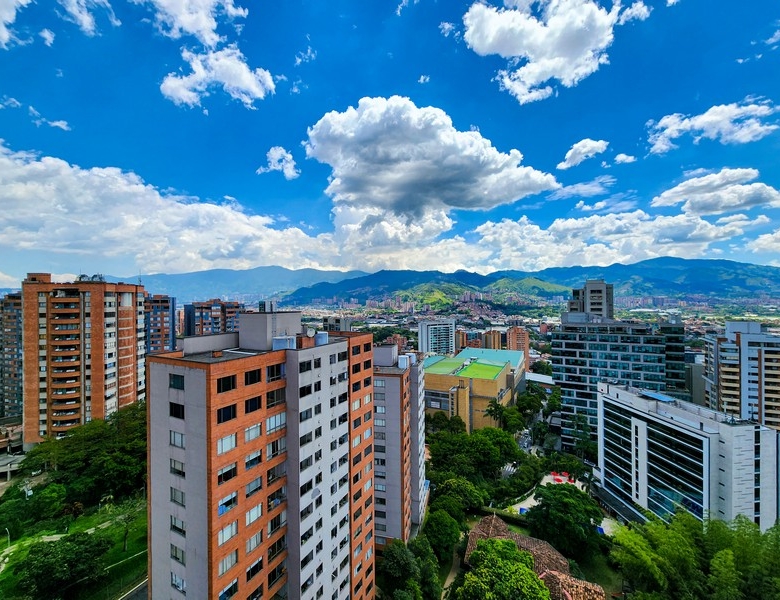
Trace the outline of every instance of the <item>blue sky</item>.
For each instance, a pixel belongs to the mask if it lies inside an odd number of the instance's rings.
[[[293,0],[278,3],[238,0],[0,0],[0,287],[17,285],[27,271],[49,271],[62,275],[101,272],[119,276],[275,265],[329,269],[535,270],[553,266],[629,263],[653,257],[724,258],[780,266],[780,3],[758,0],[743,5],[707,0],[645,0],[622,4],[591,0],[508,0],[504,2]]]

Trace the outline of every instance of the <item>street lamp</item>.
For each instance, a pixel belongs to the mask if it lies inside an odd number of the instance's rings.
[[[7,527],[5,529],[7,534],[8,544],[9,549],[11,544],[10,537],[10,533]]]

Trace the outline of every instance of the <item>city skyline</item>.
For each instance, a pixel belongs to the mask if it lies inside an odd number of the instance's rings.
[[[637,262],[652,257],[722,258],[780,266],[778,132],[780,8],[767,0],[753,3],[750,11],[694,0],[638,1],[621,5],[591,0],[507,0],[497,3],[402,0],[365,5],[346,0],[324,6],[302,0],[266,6],[231,0],[182,3],[154,0],[39,3],[10,0],[0,12],[0,115],[0,287],[18,287],[26,272],[49,271],[65,279],[85,271],[121,276],[277,265],[345,270],[418,269],[489,271]]]

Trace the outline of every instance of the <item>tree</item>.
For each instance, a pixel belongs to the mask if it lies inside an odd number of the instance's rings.
[[[729,549],[724,549],[715,554],[710,564],[710,574],[707,581],[712,600],[742,600],[743,596],[739,589],[739,578],[734,559],[734,553]]]
[[[552,376],[553,374],[552,364],[550,362],[543,360],[538,360],[532,364],[530,370],[534,373],[542,375]]]
[[[550,592],[532,569],[533,561],[529,554],[518,550],[516,545],[512,540],[479,540],[469,559],[473,569],[465,575],[463,585],[457,590],[455,596],[457,600],[515,600],[519,598],[526,600],[549,600]]]
[[[419,578],[420,574],[419,566],[415,557],[402,541],[395,539],[385,546],[383,556],[378,568],[380,573],[384,576],[385,585],[384,592],[391,596],[397,590],[405,590],[409,579],[415,580]]]
[[[595,462],[597,458],[597,443],[592,439],[591,432],[591,428],[587,417],[583,414],[574,414],[572,422],[574,442],[574,448],[576,455],[588,461]]]
[[[453,548],[460,538],[461,534],[459,524],[446,512],[442,510],[436,510],[431,513],[425,523],[424,532],[440,564],[443,564],[451,559]]]
[[[420,590],[422,594],[423,600],[440,600],[442,593],[442,588],[438,576],[438,564],[435,555],[425,534],[420,534],[408,543],[409,550],[413,553],[417,561],[420,571]]]
[[[38,542],[31,545],[26,559],[13,569],[19,577],[19,588],[37,598],[58,599],[63,598],[68,590],[86,582],[95,581],[103,575],[103,559],[105,552],[111,547],[111,542],[106,538],[97,534],[78,533],[67,536],[56,542]]]
[[[603,518],[599,505],[589,496],[573,485],[565,484],[548,484],[536,489],[535,496],[538,503],[530,508],[526,516],[526,521],[532,535],[548,541],[559,551],[568,557],[579,558],[586,556],[595,551],[599,543],[599,535],[596,528]]]
[[[543,410],[543,417],[546,419],[555,412],[559,412],[562,406],[561,397],[561,389],[556,385],[548,397]]]
[[[545,437],[549,432],[549,424],[545,421],[538,421],[532,426],[531,431],[531,436],[534,444],[539,445],[543,443]]]
[[[485,415],[494,420],[498,426],[503,427],[504,425],[504,414],[506,407],[499,402],[497,398],[491,398],[488,403],[488,405],[485,410]]]

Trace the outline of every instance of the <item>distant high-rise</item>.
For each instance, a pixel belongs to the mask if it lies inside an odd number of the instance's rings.
[[[724,335],[705,338],[705,361],[704,365],[705,401],[710,408],[744,419],[749,419],[780,430],[780,335],[768,333],[758,322],[726,322]]]
[[[53,283],[49,273],[30,273],[22,284],[23,325],[24,419],[24,442],[26,449],[48,436],[62,437],[73,427],[95,419],[104,419],[124,406],[145,398],[145,360],[144,289],[141,285],[107,282],[100,276],[80,276],[75,282]]]
[[[322,328],[326,331],[351,331],[353,323],[357,320],[353,317],[337,316],[330,316],[322,318]]]
[[[149,356],[149,598],[210,600],[220,598],[273,598],[366,600],[374,598],[374,487],[378,480],[374,472],[374,371],[371,333],[301,331],[301,313],[273,311],[243,314],[240,332],[183,339],[181,350]]]
[[[530,370],[531,365],[530,356],[530,336],[529,332],[525,327],[517,326],[512,326],[507,329],[506,335],[507,341],[506,348],[509,350],[522,350],[526,359],[526,369]]]
[[[583,288],[572,290],[572,298],[569,302],[568,307],[569,312],[581,312],[599,316],[610,319],[614,318],[614,289],[613,284],[608,284],[603,280],[598,279],[594,280],[587,280]]]
[[[21,293],[12,293],[4,296],[0,302],[0,400],[0,417],[16,417],[21,418],[23,406],[23,338],[22,315],[22,300]]]
[[[144,303],[146,338],[146,354],[175,350],[176,346],[176,299],[166,295],[146,295]]]
[[[424,432],[424,369],[415,352],[399,355],[396,344],[374,347],[374,400],[375,506],[376,545],[382,546],[392,539],[399,539],[405,543],[410,539],[415,526],[421,526],[427,500],[427,487],[425,479]]]
[[[225,301],[218,299],[214,299],[204,302],[194,302],[184,306],[184,336],[208,335],[239,331],[239,315],[244,309],[244,305],[235,301]]]
[[[431,321],[419,321],[419,351],[428,354],[438,354],[443,355],[455,353],[455,319]]]

